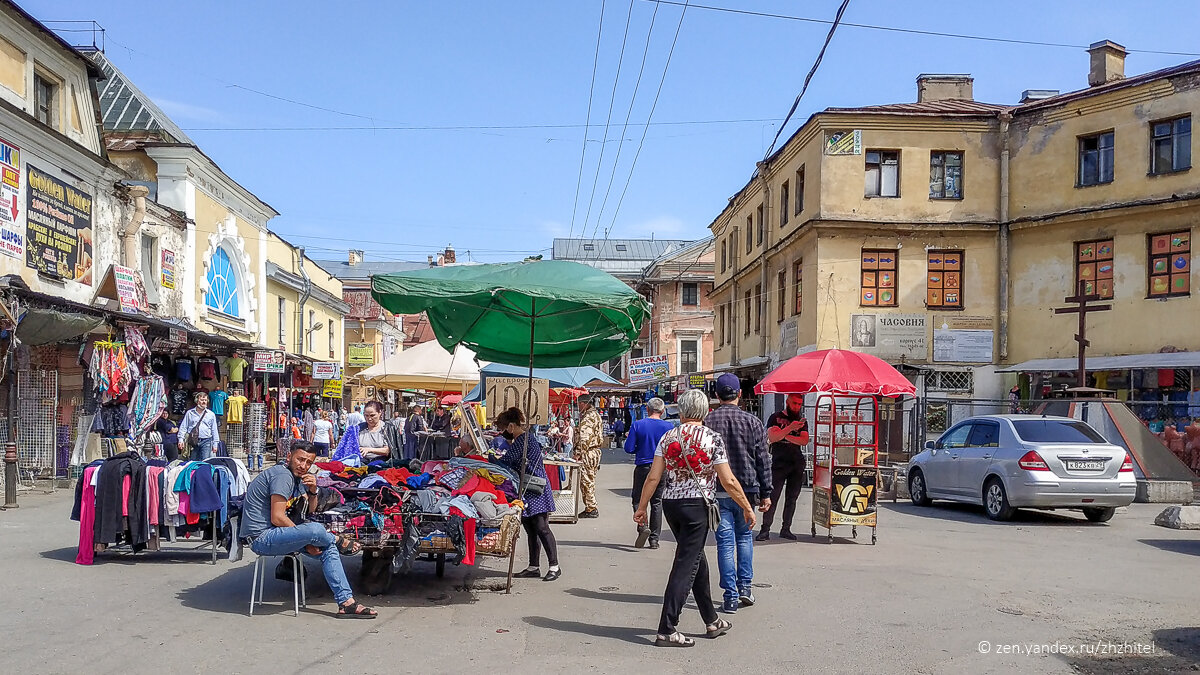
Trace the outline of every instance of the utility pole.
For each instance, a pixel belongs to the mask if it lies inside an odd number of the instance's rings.
[[[1078,333],[1073,337],[1078,344],[1078,387],[1087,387],[1086,368],[1086,349],[1090,344],[1086,337],[1086,317],[1089,312],[1108,311],[1112,309],[1112,304],[1089,304],[1101,301],[1102,297],[1096,294],[1086,295],[1086,281],[1080,280],[1076,295],[1065,298],[1064,302],[1076,305],[1075,307],[1054,308],[1054,314],[1078,313]]]

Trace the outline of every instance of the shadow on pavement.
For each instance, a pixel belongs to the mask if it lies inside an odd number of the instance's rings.
[[[1140,539],[1139,542],[1145,544],[1167,551],[1191,555],[1200,556],[1200,540],[1154,539]]]
[[[146,564],[208,564],[211,560],[211,551],[207,548],[200,550],[189,550],[189,548],[165,548],[159,551],[143,551],[135,554],[127,546],[116,549],[95,553],[93,564],[116,564],[123,565]],[[39,556],[44,559],[75,564],[78,551],[77,546],[40,552]],[[227,561],[228,552],[223,549],[218,549],[217,564],[219,565]],[[168,542],[166,546],[178,546]]]
[[[1084,518],[1081,512],[1061,510],[1057,512],[1035,510],[1019,509],[1010,521],[1002,522],[989,520],[981,506],[952,502],[936,502],[932,505],[924,507],[899,502],[895,504],[881,504],[880,508],[908,515],[926,518],[984,525],[1001,526],[1027,524],[1054,526],[1083,526],[1102,525],[1091,523]]]
[[[572,588],[565,591],[568,595],[588,599],[627,603],[637,603],[659,605],[663,604],[663,596],[644,594],[627,593],[596,591],[588,589]]]
[[[632,499],[632,488],[610,488],[609,491],[610,492],[625,499]]]
[[[639,550],[630,544],[623,544],[602,542],[586,541],[566,541],[561,539],[556,542],[561,546],[574,546],[596,548],[605,548],[623,552],[636,552]]]
[[[565,621],[538,616],[523,617],[524,622],[535,627],[608,639],[618,640],[642,646],[651,646],[655,634],[653,630],[619,626],[607,626],[596,624],[571,621]]]

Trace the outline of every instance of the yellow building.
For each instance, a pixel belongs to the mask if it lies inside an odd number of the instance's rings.
[[[1130,362],[1165,368],[1199,367],[1200,336],[1191,325],[1199,307],[1192,295],[1191,228],[1196,219],[1197,182],[1190,174],[1190,112],[1200,105],[1200,61],[1128,79],[1123,77],[1124,50],[1108,41],[1091,47],[1090,88],[1068,93],[1026,91],[1019,104],[1004,106],[973,101],[969,75],[920,75],[916,103],[828,109],[814,115],[766,162],[709,227],[718,241],[714,299],[717,315],[716,363],[754,378],[799,351],[839,347],[874,353],[894,364],[908,365],[925,392],[952,392],[980,398],[999,398],[1015,378],[1000,371],[1072,370],[1075,321],[1051,314],[1079,283],[1113,301],[1113,310],[1089,319],[1090,353],[1097,357],[1186,352]],[[1021,365],[1024,361],[1062,357],[1062,361]]]

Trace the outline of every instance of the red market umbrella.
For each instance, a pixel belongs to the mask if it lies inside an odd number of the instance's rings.
[[[455,405],[461,402],[463,397],[461,394],[451,394],[443,397],[440,402],[444,406],[450,406]]]
[[[884,361],[872,355],[847,350],[829,349],[802,354],[786,361],[760,381],[755,388],[756,394],[775,393],[807,393],[820,392],[870,394],[893,397],[905,394],[915,395],[915,386],[893,367]]]

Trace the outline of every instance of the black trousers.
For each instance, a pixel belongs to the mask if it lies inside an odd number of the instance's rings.
[[[648,541],[655,542],[659,541],[662,527],[662,499],[663,483],[661,480],[649,502],[648,521],[648,527],[651,533]],[[652,464],[636,465],[633,476],[632,503],[635,513],[639,505],[642,495],[642,489],[650,472]]]
[[[703,498],[663,500],[663,513],[677,543],[674,559],[664,594],[664,601],[658,630],[659,634],[668,635],[676,631],[681,611],[691,590],[705,625],[713,624],[718,618],[712,599],[709,570],[704,549],[708,538],[707,511]]]
[[[790,530],[795,512],[797,500],[801,492],[805,479],[806,460],[800,452],[775,453],[772,462],[772,476],[773,482],[771,494],[772,505],[763,516],[760,531],[769,532],[782,495],[785,497],[782,518],[782,530]]]
[[[522,524],[527,536],[529,551],[529,567],[540,567],[540,550],[543,546],[546,550],[549,566],[558,566],[558,561],[556,540],[550,528],[549,521],[549,512],[522,518]]]

